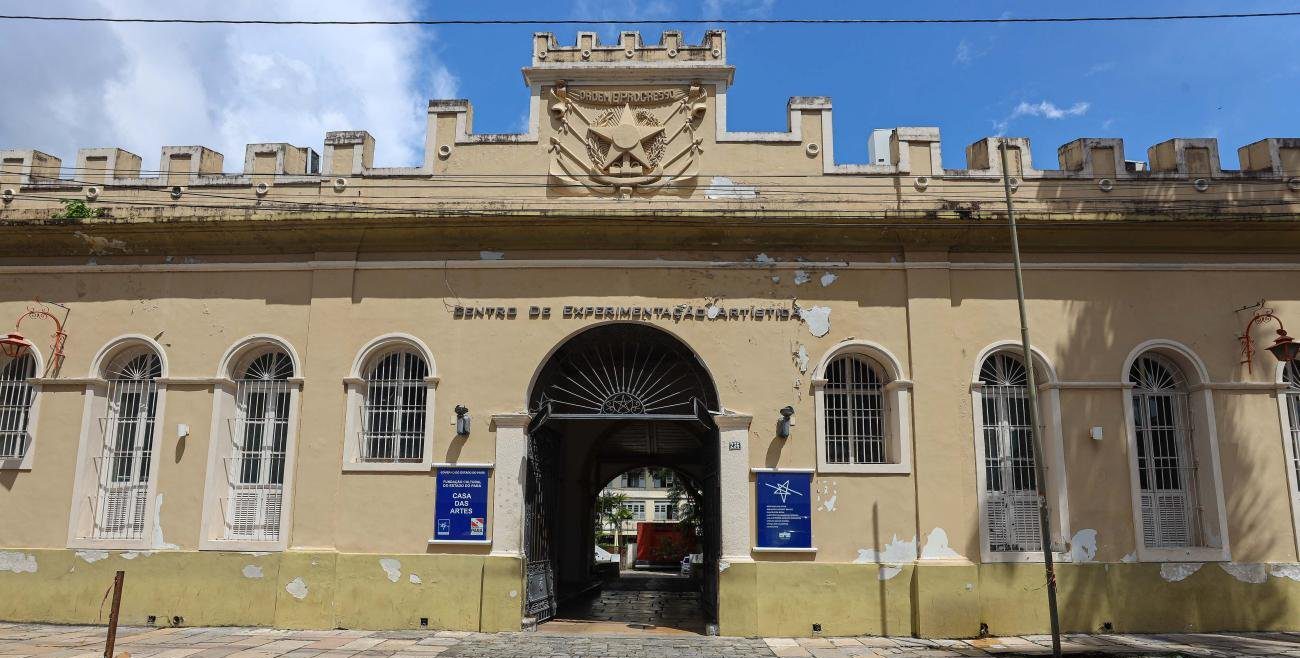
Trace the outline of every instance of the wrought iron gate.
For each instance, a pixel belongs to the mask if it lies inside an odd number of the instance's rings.
[[[539,415],[528,431],[528,466],[525,496],[525,591],[524,614],[536,622],[546,621],[555,615],[557,606],[554,557],[550,548],[554,518],[557,471],[554,461],[557,457],[555,433],[539,426],[545,422],[545,415]]]

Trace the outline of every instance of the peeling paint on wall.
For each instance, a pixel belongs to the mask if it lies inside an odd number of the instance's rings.
[[[1160,565],[1160,574],[1163,579],[1168,582],[1179,582],[1189,577],[1198,571],[1203,565],[1203,563],[1165,563]]]
[[[1271,566],[1270,570],[1270,574],[1275,577],[1282,578],[1287,578],[1296,581],[1300,581],[1300,564],[1276,564]]]
[[[829,512],[834,512],[836,509],[837,495],[832,495],[823,502],[821,507],[824,511]]]
[[[773,276],[772,275],[771,280],[774,284],[779,284],[781,280],[781,276]]]
[[[801,373],[807,373],[809,362],[809,355],[806,348],[802,343],[798,343],[796,349],[791,353],[793,354],[795,363]]]
[[[482,250],[479,255],[481,260],[504,260],[504,252]]]
[[[1257,564],[1219,563],[1219,566],[1226,572],[1231,575],[1237,580],[1245,583],[1256,584],[1260,584],[1267,581],[1268,575],[1265,564]]]
[[[17,552],[6,552],[0,551],[0,571],[9,571],[15,573],[36,573],[38,568],[36,559],[34,555]]]
[[[1081,529],[1072,536],[1071,543],[1071,561],[1075,563],[1088,562],[1094,562],[1097,554],[1097,544],[1096,546],[1097,532],[1095,529]]]
[[[388,579],[392,582],[397,582],[401,576],[401,565],[399,560],[390,558],[379,559],[379,564],[386,574]]]
[[[829,316],[831,311],[830,307],[816,306],[808,308],[798,308],[798,312],[800,317],[807,325],[811,334],[818,338],[826,336],[829,332],[830,326]]]
[[[802,285],[806,283],[811,279],[811,275],[807,272],[801,269],[794,272],[794,281],[795,285]]]
[[[1136,563],[1137,559],[1136,550],[1122,557],[1120,561],[1122,563]]]
[[[92,563],[109,558],[109,553],[105,550],[79,550],[75,552],[76,556],[88,563]]]
[[[413,574],[409,574],[409,582],[417,585],[422,584],[422,580],[417,574],[411,573]]]
[[[127,244],[121,240],[89,235],[78,231],[72,234],[85,242],[90,252],[95,255],[104,255],[113,250],[125,252],[127,249]]]
[[[875,549],[859,549],[857,558],[853,562],[858,564],[875,563],[881,566],[877,577],[883,581],[891,579],[902,572],[902,564],[914,562],[918,558],[916,537],[909,541],[900,540],[895,533],[882,552]]]
[[[834,283],[838,279],[838,275],[828,272],[822,275],[819,280],[822,287],[827,287]]]
[[[301,600],[305,599],[308,593],[308,588],[306,583],[300,576],[291,581],[286,585],[285,590],[296,599]]]
[[[247,565],[242,568],[242,573],[245,578],[255,579],[259,579],[263,577],[263,571],[261,567],[257,565]]]
[[[161,513],[164,497],[163,493],[156,493],[155,500],[155,509],[152,547],[159,549],[173,550],[179,548],[177,545],[166,542],[163,534]]]
[[[711,303],[706,306],[706,316],[710,319],[716,319],[721,311],[721,307],[713,303]]]
[[[719,560],[719,572],[725,572],[730,566],[730,562],[726,560]]]
[[[774,258],[770,257],[764,253],[759,253],[755,258],[755,262],[769,264],[777,262]]]
[[[119,557],[126,560],[133,560],[141,554],[134,551],[128,551],[120,554]]]
[[[959,558],[963,557],[949,546],[948,538],[944,529],[936,527],[931,531],[921,552],[921,557],[926,559]]]
[[[704,191],[706,198],[713,200],[749,200],[757,197],[757,187],[750,185],[737,185],[729,178],[721,176],[716,176],[711,179],[710,184]]]

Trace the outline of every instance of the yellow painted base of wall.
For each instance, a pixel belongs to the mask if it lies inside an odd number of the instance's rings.
[[[823,636],[889,635],[943,638],[976,636],[984,623],[993,635],[1045,633],[1049,628],[1042,564],[923,563],[899,567],[801,562],[732,563],[720,574],[720,633],[727,635],[758,636],[810,636],[818,623]],[[1300,620],[1300,566],[1287,564],[1283,571],[1293,576],[1273,575],[1274,565],[1173,565],[1120,563],[1106,564],[1058,564],[1057,573],[1062,629],[1067,632],[1104,632],[1108,622],[1113,632],[1206,632],[1228,630],[1298,630]]]
[[[432,629],[508,631],[520,629],[523,586],[519,559],[478,555],[379,555],[297,551],[264,554],[165,551],[149,552],[46,550],[0,551],[0,620],[103,624],[108,611],[100,608],[116,570],[126,570],[122,623],[143,625],[151,614],[162,625],[179,615],[185,625],[390,629],[419,628],[423,616]],[[1049,630],[1041,564],[923,563],[898,567],[808,562],[748,562],[728,564],[719,577],[719,626],[725,636],[807,636],[818,623],[824,636],[881,635],[970,638],[985,624],[993,635],[1040,633]],[[1062,629],[1069,632],[1125,632],[1204,632],[1226,630],[1300,630],[1300,566],[1122,564],[1059,564],[1058,575]]]
[[[384,629],[418,628],[423,616],[431,629],[507,631],[520,629],[522,581],[519,559],[477,555],[378,555],[299,552],[256,554],[223,552],[20,550],[5,552],[18,568],[0,572],[0,620],[69,623],[105,623],[108,612],[100,606],[117,570],[126,571],[122,610],[123,624],[143,625],[151,614],[163,626],[179,615],[185,625],[230,625],[293,628],[351,628]]]

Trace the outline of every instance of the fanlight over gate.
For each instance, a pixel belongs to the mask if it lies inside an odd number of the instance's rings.
[[[530,408],[535,413],[545,413],[552,418],[698,418],[701,413],[717,409],[717,396],[707,372],[692,351],[671,335],[654,327],[638,324],[608,324],[592,328],[572,338],[552,355],[533,386]]]

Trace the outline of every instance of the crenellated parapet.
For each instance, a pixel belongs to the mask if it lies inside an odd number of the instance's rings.
[[[1004,150],[1015,193],[1033,208],[1056,211],[1111,205],[1120,208],[1191,200],[1223,212],[1237,211],[1232,200],[1250,198],[1254,209],[1270,206],[1292,212],[1300,206],[1300,138],[1269,138],[1239,147],[1240,170],[1223,170],[1216,138],[1172,138],[1148,147],[1142,161],[1118,138],[1082,137],[1057,148],[1057,165],[1035,160],[1028,137],[991,135],[964,146],[964,167],[946,167],[939,127],[905,126],[874,132],[872,163],[847,163],[836,157],[832,99],[822,96],[790,96],[784,131],[730,131],[726,104],[735,69],[726,62],[726,34],[708,30],[698,44],[685,43],[680,32],[666,31],[656,43],[646,43],[637,32],[622,32],[616,43],[603,44],[595,32],[579,32],[574,42],[561,44],[550,32],[533,35],[531,62],[521,70],[529,91],[527,128],[518,134],[475,133],[472,103],[465,98],[429,101],[423,158],[416,166],[392,167],[376,162],[376,139],[363,128],[326,132],[320,149],[283,143],[250,143],[244,150],[242,167],[232,171],[223,154],[203,146],[162,146],[155,169],[145,169],[141,157],[117,147],[78,150],[74,166],[34,148],[0,151],[0,213],[26,209],[36,215],[62,198],[80,195],[89,202],[180,207],[197,198],[207,207],[225,205],[270,209],[276,201],[325,207],[378,205],[400,196],[401,203],[423,207],[515,204],[521,208],[544,199],[580,203],[676,200],[739,206],[881,210],[971,209],[1000,198]],[[219,194],[189,194],[204,188],[223,188]]]

